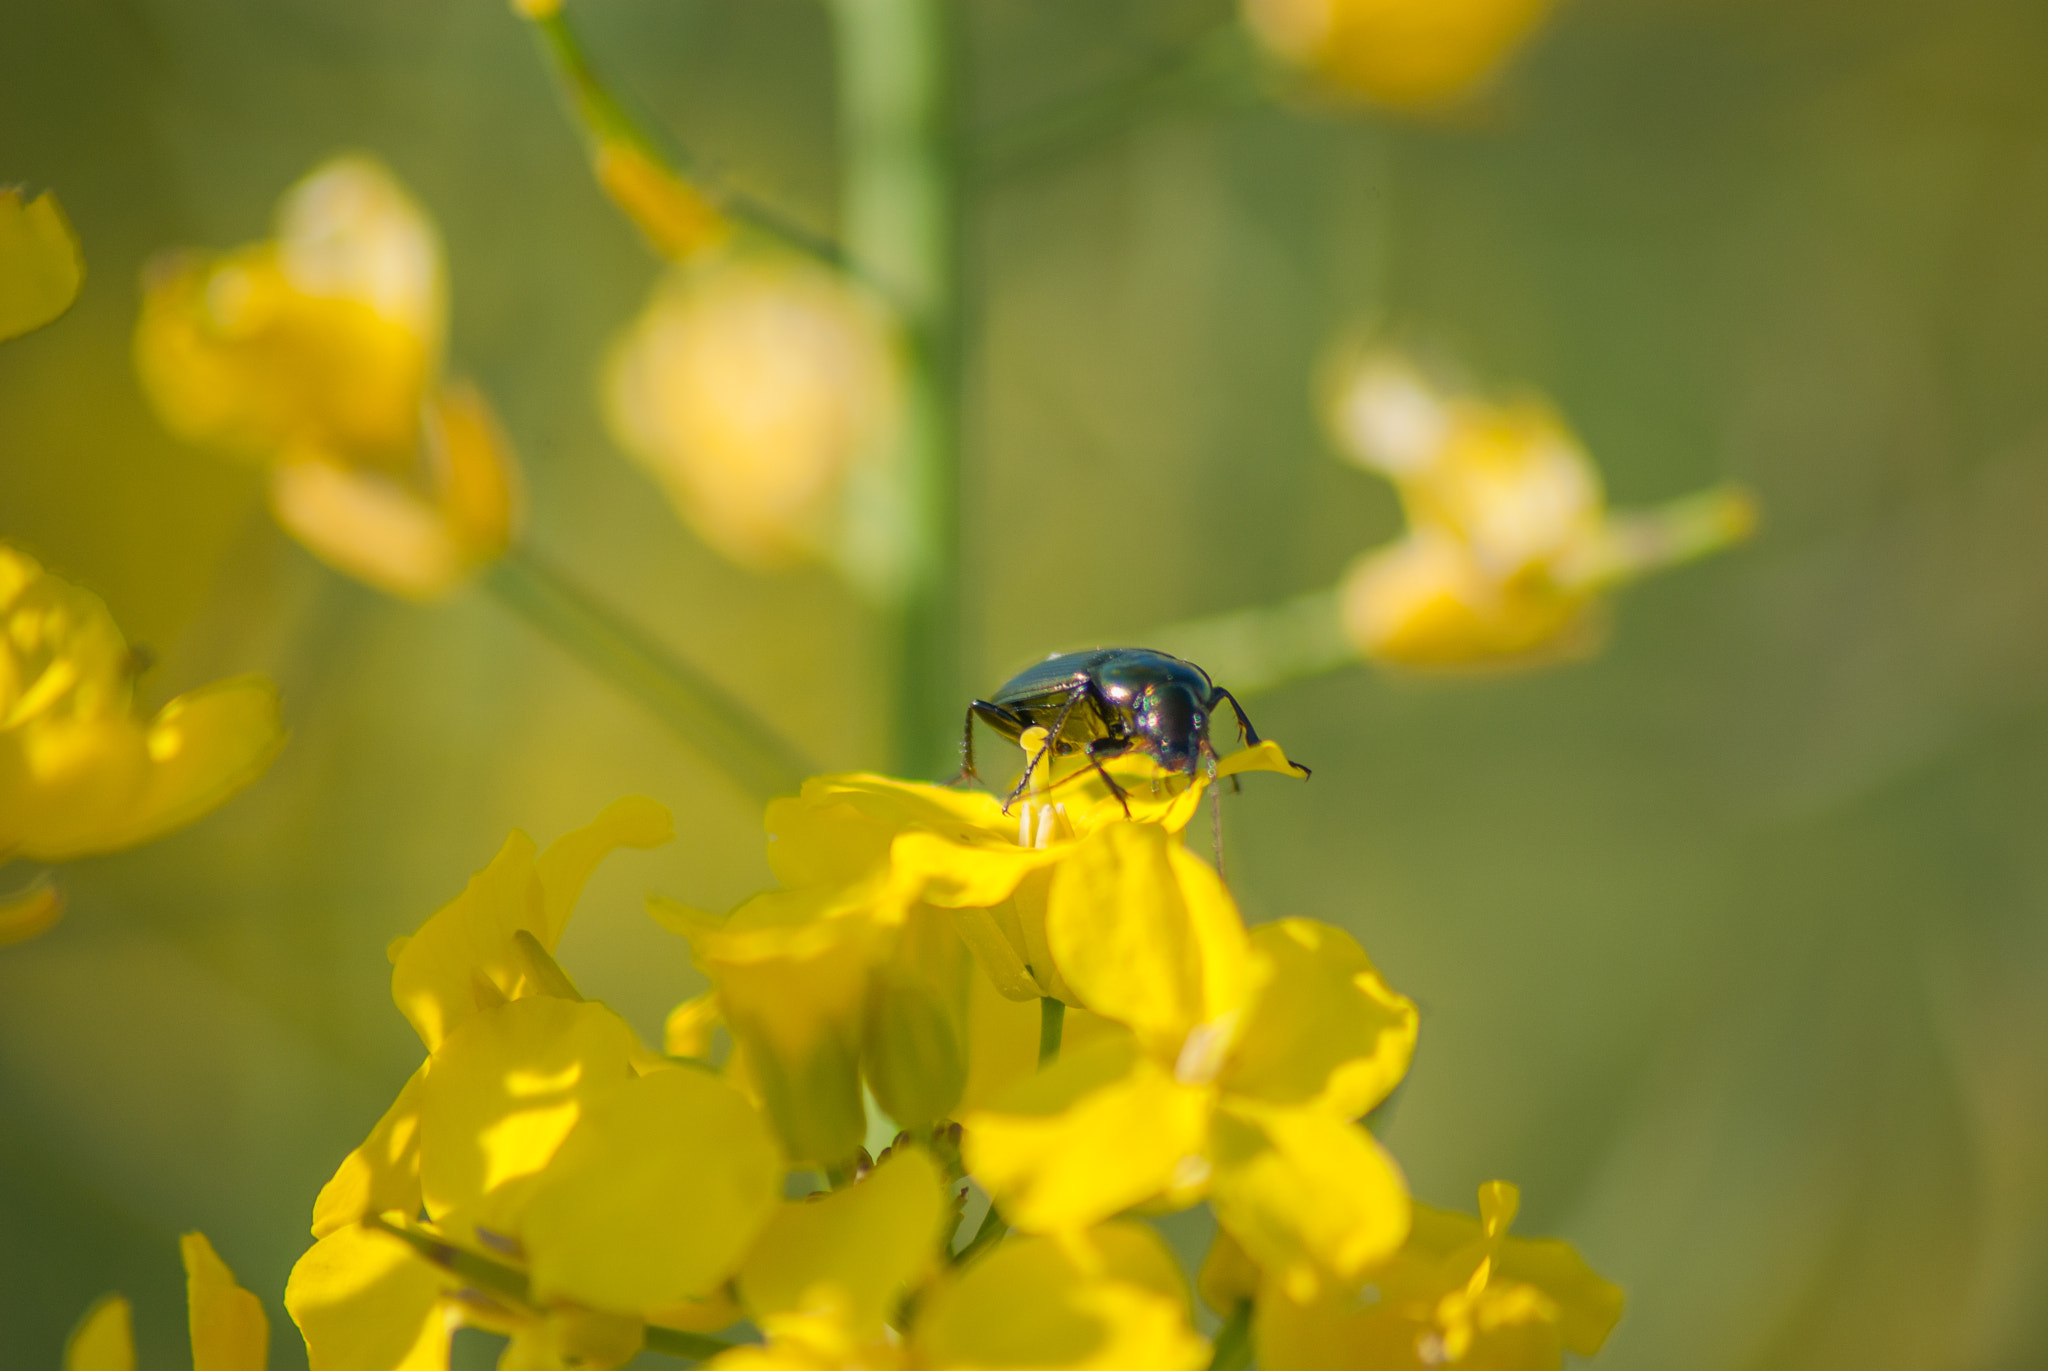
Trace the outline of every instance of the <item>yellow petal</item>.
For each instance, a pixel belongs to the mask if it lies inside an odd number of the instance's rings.
[[[1112,1224],[1066,1242],[1023,1236],[1006,1241],[934,1291],[921,1307],[911,1342],[917,1363],[935,1370],[1001,1367],[1024,1371],[1191,1371],[1208,1363],[1209,1349],[1190,1327],[1187,1288],[1170,1253],[1152,1231],[1136,1224]]]
[[[1130,1026],[1154,1051],[1177,1055],[1192,1029],[1220,1022],[1242,1009],[1245,993],[1245,934],[1233,902],[1213,871],[1179,846],[1178,839],[1157,826],[1119,823],[1106,826],[1087,838],[1055,869],[1045,923],[1053,960],[1088,1009]]]
[[[1329,1275],[1349,1280],[1399,1248],[1410,1227],[1410,1203],[1406,1187],[1391,1159],[1362,1129],[1313,1108],[1250,1108],[1228,1099],[1215,1124],[1212,1144],[1215,1169],[1211,1199],[1219,1220],[1257,1265],[1298,1300],[1312,1299]]]
[[[557,945],[585,883],[601,860],[621,846],[648,850],[673,840],[673,818],[666,807],[644,796],[626,796],[610,804],[591,824],[557,838],[538,859],[537,872],[542,891],[546,931],[539,936],[550,953]]]
[[[1590,594],[1561,589],[1538,577],[1509,581],[1488,576],[1469,547],[1438,530],[1424,529],[1359,557],[1347,572],[1338,592],[1345,631],[1363,656],[1399,667],[1437,669],[1530,664],[1581,653],[1598,641],[1600,626]]]
[[[646,1310],[707,1293],[728,1278],[777,1205],[782,1163],[765,1122],[737,1091],[707,1071],[678,1066],[628,1080],[589,1097],[579,1121],[530,1192],[518,1229],[529,1259],[533,1292],[541,1299],[561,1298],[608,1310]]]
[[[419,1133],[422,1193],[429,1214],[438,1219],[546,1166],[591,1099],[611,1085],[631,1079],[637,1043],[625,1021],[600,1004],[531,996],[474,1015],[445,1041],[434,1057],[422,1088]]]
[[[1028,1231],[1076,1230],[1168,1193],[1191,1190],[1209,1171],[1203,1156],[1210,1104],[1208,1091],[1182,1086],[1141,1052],[1126,1034],[1071,1052],[981,1110],[963,1114],[963,1153],[970,1173],[993,1195],[1007,1220]]]
[[[0,190],[0,339],[11,338],[47,324],[62,314],[76,298],[83,280],[83,259],[78,240],[54,194],[47,192],[25,203],[18,189]]]
[[[790,888],[826,883],[847,883],[872,875],[888,861],[892,841],[900,833],[916,830],[929,831],[954,841],[968,841],[978,836],[995,839],[1014,829],[1014,822],[1002,814],[997,800],[984,793],[903,781],[865,773],[812,778],[804,783],[799,795],[770,801],[766,816],[769,865],[780,884]]]
[[[865,1136],[866,1118],[860,1087],[859,1066],[870,971],[881,953],[883,934],[863,913],[868,897],[832,887],[761,895],[722,919],[664,900],[650,898],[649,909],[660,922],[690,939],[696,964],[710,977],[736,1042],[744,1049],[748,1070],[793,1161],[837,1165],[849,1158]]]
[[[132,1330],[132,1312],[129,1302],[120,1295],[109,1295],[94,1303],[66,1341],[64,1371],[134,1371],[135,1365]]]
[[[708,1059],[712,1050],[714,1032],[723,1020],[715,992],[710,992],[684,1002],[669,1014],[664,1025],[664,1052],[669,1056]]]
[[[967,1077],[959,1107],[962,1113],[984,1108],[1037,1070],[1042,1015],[1036,999],[1025,1000],[1005,994],[985,974],[969,977]],[[1078,1043],[1072,1041],[1074,1011],[1068,1011],[1067,1046],[1078,1050]]]
[[[149,763],[134,803],[88,840],[57,847],[39,845],[27,854],[46,861],[134,846],[183,827],[212,810],[263,775],[285,742],[276,686],[266,676],[250,675],[221,680],[175,698],[160,710],[143,737]]]
[[[876,1336],[903,1296],[933,1270],[952,1211],[939,1170],[924,1151],[907,1147],[897,1149],[861,1181],[818,1199],[782,1204],[739,1271],[740,1293],[749,1313],[758,1322],[773,1314],[802,1313],[834,1320],[855,1339]]]
[[[447,1371],[452,1325],[440,1308],[445,1279],[398,1238],[353,1225],[323,1238],[295,1264],[285,1291],[285,1305],[305,1338],[311,1371]]]
[[[410,1077],[398,1096],[362,1144],[350,1152],[316,1198],[311,1233],[318,1239],[371,1215],[396,1212],[408,1219],[416,1218],[422,1205],[419,1160],[419,1121],[426,1076],[432,1062],[426,1062]]]
[[[1358,1118],[1383,1100],[1405,1074],[1414,1048],[1418,1020],[1413,1002],[1389,990],[1356,940],[1339,928],[1309,920],[1287,919],[1252,930],[1251,944],[1262,982],[1237,1035],[1231,1058],[1219,1082],[1225,1091],[1280,1104],[1318,1104],[1345,1119]]]
[[[718,245],[730,236],[732,225],[700,190],[668,171],[635,146],[612,138],[602,141],[594,152],[594,171],[600,185],[617,206],[634,222],[657,252],[668,257],[682,259]]]
[[[430,399],[424,429],[426,473],[435,508],[465,567],[478,567],[500,556],[510,544],[520,519],[522,495],[519,468],[511,446],[482,392],[466,381],[443,385]]]
[[[1286,756],[1278,743],[1269,739],[1226,756],[1219,763],[1217,773],[1219,779],[1250,772],[1272,772],[1299,778],[1306,776],[1306,769]]]
[[[944,908],[980,908],[996,905],[1010,898],[1027,875],[1060,859],[1057,851],[1019,846],[1005,837],[976,836],[972,841],[960,841],[932,832],[914,831],[896,838],[890,853],[899,888],[913,897]]]
[[[267,1361],[269,1324],[259,1299],[237,1285],[232,1274],[202,1234],[195,1232],[181,1236],[181,1253],[187,1275],[189,1318],[194,1371],[263,1371]]]
[[[138,802],[150,766],[142,725],[124,710],[54,712],[0,733],[0,843],[9,854],[53,862],[106,849]]]
[[[38,878],[16,895],[0,898],[0,947],[29,940],[44,933],[58,921],[64,910],[64,897],[51,880],[44,876]]]
[[[1219,1227],[1198,1273],[1197,1288],[1204,1302],[1214,1311],[1227,1316],[1241,1303],[1255,1298],[1259,1289],[1261,1272],[1241,1244],[1226,1230]]]
[[[1621,1316],[1625,1299],[1621,1290],[1597,1275],[1571,1246],[1559,1240],[1511,1238],[1504,1233],[1519,1202],[1515,1186],[1497,1180],[1481,1187],[1482,1231],[1500,1240],[1494,1250],[1493,1272],[1494,1280],[1523,1283],[1538,1289],[1554,1306],[1564,1346],[1583,1357],[1596,1353]]]
[[[513,933],[523,928],[551,948],[543,887],[537,877],[534,843],[526,834],[515,830],[486,869],[472,877],[462,894],[431,916],[403,946],[394,964],[391,993],[431,1053],[479,1007],[478,984],[493,988],[493,1002],[515,998],[524,987],[527,969],[513,942]]]

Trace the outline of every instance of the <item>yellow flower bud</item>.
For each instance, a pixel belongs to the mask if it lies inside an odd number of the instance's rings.
[[[1244,0],[1244,13],[1254,34],[1277,57],[1305,68],[1337,90],[1396,109],[1426,112],[1466,99],[1493,77],[1548,14],[1552,0]]]
[[[743,566],[776,567],[836,555],[853,534],[843,501],[851,481],[885,459],[900,415],[900,362],[892,326],[878,306],[830,271],[791,255],[722,255],[675,269],[616,347],[606,370],[605,412],[617,441],[663,489],[685,522],[712,547]]]

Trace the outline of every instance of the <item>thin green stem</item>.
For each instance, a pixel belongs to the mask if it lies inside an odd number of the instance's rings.
[[[1250,1328],[1253,1306],[1251,1301],[1245,1299],[1235,1306],[1218,1331],[1213,1344],[1213,1353],[1209,1371],[1243,1371],[1251,1364],[1252,1350]]]
[[[817,767],[744,702],[613,611],[556,567],[527,550],[513,549],[492,566],[482,582],[505,605],[601,677],[637,700],[755,800],[794,793]]]
[[[843,248],[826,236],[798,224],[776,210],[718,183],[696,161],[637,119],[596,70],[578,32],[561,7],[550,13],[533,17],[532,22],[540,46],[563,85],[580,123],[592,141],[626,144],[695,187],[727,215],[837,268],[846,269],[849,264]]]
[[[996,179],[1073,149],[1089,146],[1160,111],[1186,103],[1249,100],[1263,92],[1262,69],[1241,24],[1231,20],[1130,77],[1104,85],[1072,98],[1003,121],[973,135],[970,168],[976,182]]]
[[[1064,1002],[1052,996],[1041,997],[1041,1028],[1038,1061],[1041,1070],[1058,1060],[1061,1046],[1065,1008]]]
[[[830,0],[835,25],[844,167],[843,242],[864,276],[879,283],[902,313],[910,344],[906,424],[897,462],[902,555],[895,604],[896,654],[894,768],[901,775],[939,777],[953,771],[952,740],[966,695],[961,586],[960,388],[963,327],[959,240],[959,177],[953,71],[957,0]]]

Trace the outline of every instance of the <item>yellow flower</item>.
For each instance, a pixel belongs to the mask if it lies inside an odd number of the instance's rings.
[[[1254,34],[1275,56],[1306,69],[1340,91],[1400,110],[1425,111],[1456,104],[1486,84],[1547,16],[1553,0],[1244,0],[1244,14]]]
[[[144,388],[166,426],[189,442],[260,461],[268,470],[273,514],[308,549],[342,570],[390,592],[416,597],[438,594],[505,550],[515,518],[517,471],[485,400],[473,388],[440,380],[447,298],[440,242],[432,223],[384,168],[366,157],[342,157],[319,166],[279,203],[276,238],[215,257],[183,252],[160,257],[147,268],[134,350]]]
[[[964,1117],[964,1161],[1010,1222],[1029,1231],[1068,1233],[1140,1204],[1179,1207],[1208,1196],[1222,1224],[1295,1291],[1313,1291],[1328,1272],[1346,1278],[1399,1246],[1409,1222],[1406,1190],[1390,1159],[1354,1122],[1388,1094],[1406,1070],[1417,1028],[1413,1004],[1388,990],[1354,940],[1337,928],[1289,919],[1246,933],[1219,878],[1157,826],[1113,823],[1084,841],[1052,879],[1046,922],[1050,951],[1083,1003],[1129,1031],[1104,1036]]]
[[[1374,353],[1345,369],[1331,406],[1331,425],[1350,458],[1396,483],[1409,526],[1405,536],[1356,560],[1339,589],[1343,627],[1362,654],[1394,665],[1435,668],[1536,661],[1586,650],[1599,641],[1603,592],[1653,569],[1715,550],[1747,534],[1754,510],[1741,492],[1715,490],[1645,513],[1614,515],[1606,509],[1598,471],[1577,440],[1549,408],[1532,400],[1504,406],[1440,393],[1417,369],[1398,357]]]
[[[0,189],[0,340],[14,337],[45,325],[60,316],[76,298],[83,280],[83,261],[77,238],[55,196],[48,192],[25,202],[19,188]]]
[[[1622,1312],[1623,1294],[1591,1271],[1573,1249],[1555,1240],[1520,1240],[1506,1236],[1519,1201],[1515,1186],[1497,1181],[1480,1187],[1478,1219],[1416,1205],[1411,1236],[1399,1252],[1360,1282],[1324,1290],[1309,1300],[1294,1299],[1268,1279],[1258,1290],[1255,1323],[1258,1363],[1271,1371],[1334,1371],[1362,1365],[1387,1368],[1457,1366],[1482,1371],[1557,1371],[1565,1351],[1588,1357],[1598,1351]],[[1220,1239],[1203,1272],[1203,1294],[1239,1298],[1246,1294],[1243,1253],[1231,1253],[1227,1236]]]
[[[900,419],[901,363],[893,326],[881,309],[841,277],[800,257],[765,251],[723,253],[675,267],[612,353],[604,380],[605,413],[617,441],[663,489],[684,521],[714,549],[744,566],[779,567],[814,559],[837,560],[864,585],[883,577],[900,532],[885,511],[867,508],[888,489],[881,470]]]
[[[135,709],[135,658],[101,599],[47,572],[22,551],[0,543],[0,863],[16,857],[53,862],[130,847],[170,832],[209,812],[263,773],[284,741],[275,686],[263,676],[232,677],[177,697],[148,719]],[[40,885],[0,907],[0,942],[32,935],[57,917],[57,896]]]
[[[268,1347],[268,1320],[257,1297],[236,1285],[234,1277],[201,1233],[184,1234],[179,1242],[187,1277],[189,1321],[194,1371],[265,1371]],[[91,1309],[69,1339],[65,1355],[65,1371],[135,1371],[131,1310],[127,1300],[115,1294],[100,1301]]]

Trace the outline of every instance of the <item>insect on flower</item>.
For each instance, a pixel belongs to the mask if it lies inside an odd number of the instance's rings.
[[[1257,747],[1261,739],[1239,702],[1197,665],[1155,650],[1140,648],[1103,648],[1085,652],[1055,654],[1004,683],[992,701],[977,699],[969,703],[963,728],[961,781],[977,779],[973,750],[973,728],[976,718],[1011,741],[1019,743],[1028,728],[1045,729],[1046,739],[1030,757],[1021,780],[1005,801],[1005,811],[1025,790],[1049,750],[1054,757],[1082,754],[1129,814],[1125,792],[1103,767],[1102,760],[1134,753],[1150,757],[1168,772],[1195,775],[1199,767],[1216,776],[1216,753],[1209,734],[1215,710],[1226,702],[1235,714],[1243,743]],[[1291,762],[1306,778],[1310,768]]]

